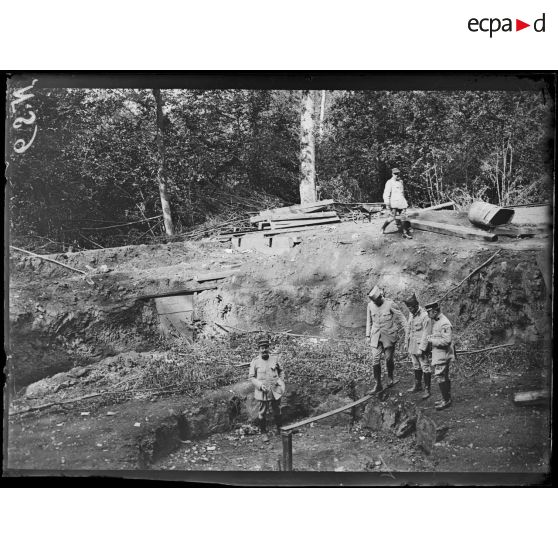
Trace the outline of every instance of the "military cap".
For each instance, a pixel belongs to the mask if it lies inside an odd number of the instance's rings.
[[[400,171],[400,169],[398,168],[392,168],[392,173],[399,173]]]
[[[411,293],[411,294],[407,296],[404,300],[405,305],[407,306],[411,306],[418,305],[418,301],[416,298],[416,297],[415,293]]]
[[[383,292],[377,285],[369,292],[368,296],[374,299],[375,299],[382,295],[384,293]]]
[[[268,335],[264,334],[263,334],[259,336],[258,335],[257,342],[258,347],[265,346],[269,346],[270,344]]]
[[[433,310],[439,310],[440,308],[439,302],[437,301],[430,303],[425,305],[425,309],[428,310],[432,309]]]

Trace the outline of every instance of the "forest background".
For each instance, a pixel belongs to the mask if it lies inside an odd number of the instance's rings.
[[[37,120],[37,134],[32,146],[21,154],[10,148],[18,134],[8,124],[6,149],[11,244],[45,253],[160,241],[169,237],[162,216],[161,178],[172,217],[172,238],[179,239],[194,229],[211,231],[212,223],[232,222],[264,208],[300,203],[302,129],[304,125],[304,96],[310,94],[315,155],[315,184],[318,198],[346,202],[381,202],[384,185],[395,165],[401,169],[410,206],[421,207],[452,200],[464,207],[477,198],[500,205],[551,203],[554,120],[553,100],[544,90],[512,91],[325,91],[220,89],[210,90],[176,89],[35,89],[32,104]]]

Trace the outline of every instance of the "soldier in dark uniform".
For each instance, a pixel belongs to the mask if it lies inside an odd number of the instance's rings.
[[[427,337],[430,332],[430,319],[425,308],[421,307],[418,302],[413,292],[404,302],[409,310],[409,316],[406,331],[406,341],[405,346],[411,358],[414,374],[414,384],[412,388],[408,390],[411,394],[422,390],[422,378],[424,374],[424,392],[423,399],[430,397],[431,381],[431,370],[427,355],[428,347],[428,342]]]
[[[267,434],[267,416],[270,405],[278,434],[282,424],[281,415],[280,400],[285,390],[284,377],[284,373],[276,355],[271,355],[269,351],[270,343],[267,335],[262,335],[257,340],[259,351],[259,355],[251,361],[249,372],[249,377],[255,388],[255,398],[258,404],[258,413],[257,422],[261,432],[265,436],[264,440],[269,441]]]
[[[450,365],[455,359],[455,353],[452,335],[452,326],[448,318],[440,312],[440,307],[438,301],[425,305],[431,322],[430,326],[431,330],[427,338],[432,348],[432,365],[434,372],[441,394],[441,399],[435,403],[436,410],[442,410],[448,407],[452,404],[451,393],[451,383],[449,375]]]

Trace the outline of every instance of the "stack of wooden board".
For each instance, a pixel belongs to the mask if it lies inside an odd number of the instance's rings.
[[[334,211],[326,211],[327,207],[333,204],[333,200],[324,200],[308,204],[291,206],[263,211],[257,215],[250,218],[250,223],[257,226],[259,230],[269,229],[274,230],[312,226],[341,222],[338,214]]]

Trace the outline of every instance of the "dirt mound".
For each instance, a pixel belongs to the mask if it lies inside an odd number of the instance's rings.
[[[413,290],[422,302],[435,300],[466,277],[470,271],[493,254],[496,247],[452,237],[418,232],[413,240],[403,242],[397,234],[380,235],[378,220],[371,223],[344,223],[326,229],[297,233],[302,242],[285,254],[270,256],[251,251],[235,251],[221,243],[178,243],[156,246],[134,246],[54,256],[77,268],[93,267],[92,285],[67,270],[35,258],[13,256],[10,290],[10,344],[12,379],[16,388],[51,375],[95,362],[121,352],[166,349],[170,342],[161,338],[157,314],[152,300],[137,301],[137,296],[195,286],[194,276],[223,269],[234,270],[234,276],[218,282],[218,288],[197,294],[194,309],[197,330],[209,327],[210,335],[224,334],[218,323],[231,330],[262,329],[321,335],[325,337],[362,337],[365,323],[366,294],[375,283],[383,286],[389,296],[397,300]],[[454,325],[461,346],[484,346],[491,342],[535,339],[544,335],[548,327],[548,294],[536,260],[547,240],[530,240],[532,249],[523,249],[525,242],[497,243],[503,250],[490,265],[445,299],[444,310]]]

